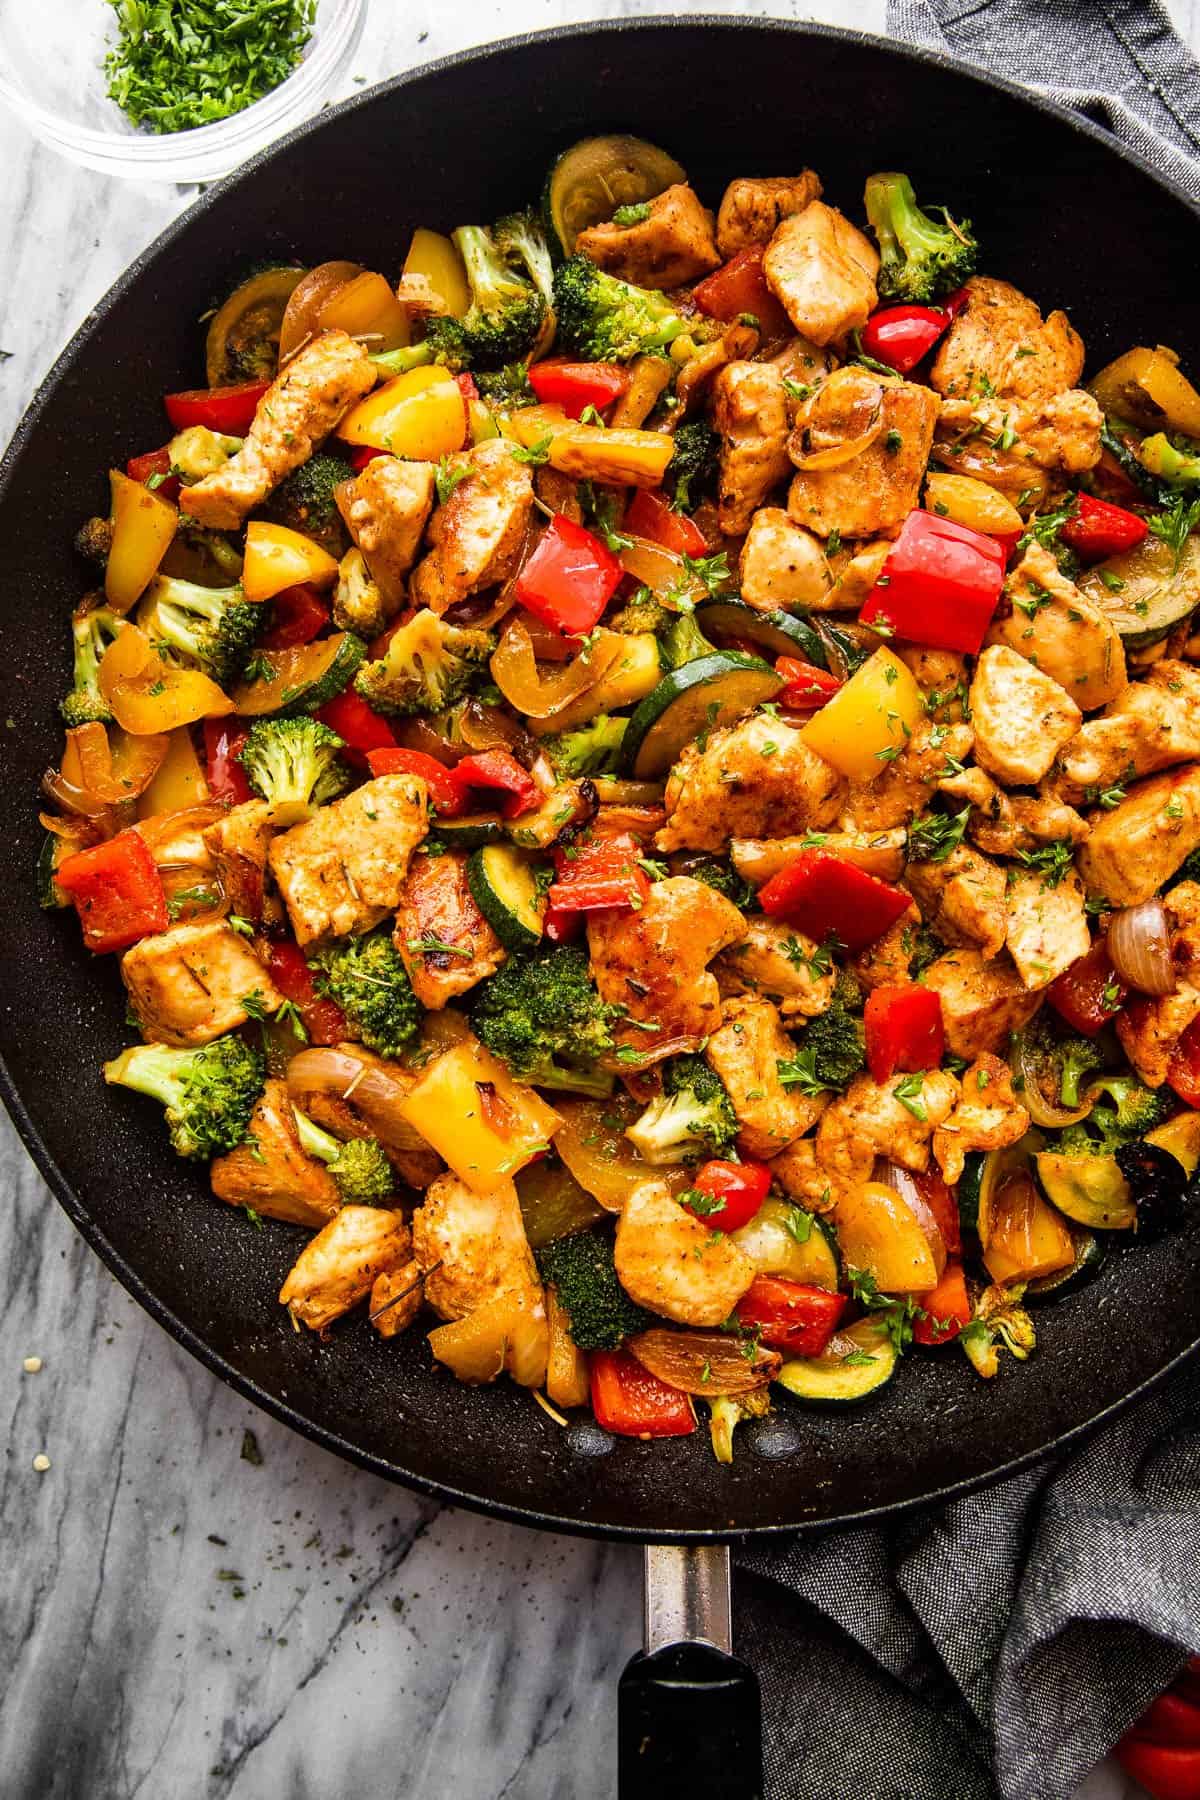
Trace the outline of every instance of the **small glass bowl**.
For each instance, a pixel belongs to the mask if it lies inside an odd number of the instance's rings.
[[[367,0],[318,0],[313,32],[300,64],[285,81],[258,102],[226,119],[186,131],[158,134],[133,126],[109,95],[103,59],[116,39],[116,15],[105,0],[0,0],[0,98],[50,147],[77,162],[112,176],[183,183],[208,182],[228,173],[260,149],[317,111],[335,86],[357,48],[365,21]]]

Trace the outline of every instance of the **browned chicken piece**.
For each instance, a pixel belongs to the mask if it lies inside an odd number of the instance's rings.
[[[789,1198],[814,1213],[826,1213],[832,1210],[835,1198],[831,1178],[818,1162],[816,1138],[807,1137],[795,1141],[770,1161],[772,1178]]]
[[[746,917],[746,937],[723,953],[714,968],[723,995],[758,995],[776,1004],[784,1019],[815,1017],[829,1008],[837,978],[829,953],[799,931],[778,920],[757,914]]]
[[[319,1087],[309,1085],[304,1057],[294,1057],[288,1071],[289,1092],[294,1106],[342,1141],[376,1137],[403,1184],[421,1191],[444,1170],[442,1159],[407,1122],[397,1117],[395,1104],[386,1104],[386,1120],[377,1118],[370,1104],[373,1094],[380,1091],[389,1096],[399,1089],[399,1099],[417,1082],[418,1074],[394,1061],[381,1058],[358,1043],[345,1042],[323,1053],[323,1061],[335,1056],[344,1059],[345,1077],[343,1095],[330,1091],[327,1082]]]
[[[712,385],[712,417],[715,430],[720,434],[718,517],[722,533],[738,538],[749,530],[755,511],[790,472],[787,444],[789,425],[784,378],[776,366],[739,361],[727,364],[716,376]]]
[[[181,925],[138,941],[121,958],[121,974],[145,1039],[180,1046],[199,1046],[245,1023],[249,1015],[242,1001],[254,995],[256,1011],[275,1012],[283,998],[246,942],[223,918]]]
[[[284,899],[300,948],[321,939],[370,930],[401,903],[410,855],[428,833],[428,792],[420,778],[400,774],[377,777],[317,812],[312,818],[273,839],[269,849],[270,867]]]
[[[294,1322],[322,1331],[368,1296],[380,1274],[410,1258],[411,1234],[403,1212],[371,1206],[347,1205],[307,1244],[290,1271],[279,1293],[280,1303],[287,1306]]]
[[[427,531],[431,550],[415,569],[410,584],[411,600],[439,614],[478,591],[507,580],[517,563],[533,505],[533,487],[530,467],[515,459],[505,439],[492,439],[448,460],[452,474],[467,471],[444,504],[435,509]]]
[[[536,467],[534,475],[534,490],[537,499],[553,513],[562,514],[578,525],[583,523],[583,508],[579,498],[579,484],[571,477],[546,464]],[[666,360],[658,357],[660,365]]]
[[[955,723],[961,721],[968,690],[967,659],[963,654],[953,651],[909,645],[897,647],[895,653],[909,668],[922,691],[930,717],[940,723]]]
[[[752,325],[736,321],[725,326],[721,336],[700,344],[679,367],[674,382],[675,406],[671,413],[675,426],[697,413],[701,399],[706,398],[715,376],[729,364],[752,359],[759,347],[760,333],[757,324]],[[637,479],[636,473],[630,473],[629,480]],[[606,444],[605,449],[611,456],[611,446]]]
[[[434,1180],[412,1218],[412,1249],[417,1263],[427,1272],[424,1297],[443,1319],[459,1319],[508,1292],[540,1289],[540,1282],[527,1237],[515,1186],[508,1180],[486,1195],[477,1194],[450,1172]]]
[[[938,1069],[916,1076],[895,1075],[881,1085],[864,1073],[854,1077],[844,1095],[838,1096],[823,1114],[816,1135],[816,1162],[831,1186],[835,1201],[839,1190],[869,1180],[877,1155],[915,1172],[923,1172],[928,1166],[932,1134],[949,1116],[959,1100],[959,1083],[951,1073]]]
[[[875,280],[879,264],[878,254],[868,238],[836,210],[817,200],[779,224],[764,254],[763,269],[768,285],[783,305],[798,332],[823,346],[863,325],[878,302]]]
[[[720,1325],[730,1314],[755,1277],[756,1267],[728,1235],[711,1230],[709,1225],[680,1206],[663,1180],[648,1180],[635,1187],[626,1200],[617,1224],[614,1254],[616,1273],[624,1289],[635,1302],[682,1325],[709,1327]]]
[[[210,1177],[213,1193],[230,1204],[242,1206],[260,1215],[319,1230],[336,1214],[342,1204],[338,1187],[324,1164],[304,1154],[299,1142],[293,1109],[284,1080],[269,1078],[252,1115],[246,1141],[211,1162]]]
[[[416,559],[425,527],[432,511],[435,491],[434,470],[430,463],[407,461],[388,455],[373,457],[359,474],[339,484],[334,494],[337,506],[353,542],[361,552],[388,611],[394,612],[404,600],[406,579]]]
[[[371,1290],[369,1301],[372,1328],[384,1339],[390,1339],[406,1329],[417,1318],[423,1303],[422,1271],[414,1258],[406,1262],[377,1276]]]
[[[822,832],[819,847],[884,880],[895,881],[901,875],[905,861],[907,834],[903,826],[886,832],[834,831]],[[803,833],[792,836],[761,839],[736,838],[730,839],[729,854],[737,872],[754,885],[759,887],[795,858],[799,852],[814,847],[813,834]]]
[[[867,993],[880,986],[901,985],[908,982],[916,946],[916,933],[921,921],[916,907],[910,907],[888,930],[885,934],[859,953],[848,958],[847,967]]]
[[[266,877],[269,845],[274,834],[271,807],[265,800],[254,799],[238,805],[204,831],[203,840],[211,855],[232,913],[254,922],[264,919],[266,897]]]
[[[881,377],[857,365],[833,371],[797,408],[787,450],[798,470],[789,488],[788,513],[796,523],[826,538],[836,530],[843,538],[860,539],[894,535],[917,503],[938,416],[938,401],[927,387],[898,378]],[[874,433],[859,451],[834,467],[823,466],[818,459],[864,439]]]
[[[766,998],[735,998],[724,1001],[721,1025],[709,1039],[705,1049],[706,1059],[725,1087],[739,1126],[737,1145],[742,1155],[761,1160],[774,1155],[810,1130],[823,1111],[829,1095],[803,1095],[797,1087],[786,1088],[779,1077],[779,1065],[795,1058],[796,1045],[784,1030],[776,1007]]]
[[[1175,885],[1164,897],[1164,905],[1172,934],[1172,953],[1176,979],[1175,991],[1165,996],[1140,998],[1127,1005],[1117,1017],[1115,1030],[1134,1070],[1147,1085],[1157,1088],[1166,1080],[1169,1064],[1181,1037],[1200,1015],[1200,885],[1189,880]]]
[[[1117,698],[1127,681],[1123,644],[1112,622],[1061,573],[1053,556],[1036,543],[1030,545],[1007,579],[1006,592],[1012,607],[1007,617],[995,617],[987,635],[987,644],[1004,644],[1058,683],[1084,712],[1093,711]]]
[[[852,786],[841,821],[864,833],[876,833],[907,825],[914,816],[926,809],[942,778],[970,754],[973,740],[972,727],[964,723],[941,725],[926,719],[917,723],[899,755],[879,765],[879,772],[872,781]]]
[[[833,584],[823,545],[816,536],[793,523],[783,508],[761,507],[754,515],[740,554],[741,599],[761,611],[798,608],[824,610]]]
[[[924,984],[940,994],[947,1047],[955,1055],[972,1060],[987,1052],[1003,1054],[1012,1032],[1018,1030],[1034,1016],[1042,1002],[1043,994],[1026,989],[1009,957],[1002,955],[985,961],[977,949],[959,949],[938,958],[925,970]]]
[[[1007,933],[1006,871],[964,843],[958,843],[942,861],[909,861],[904,878],[930,928],[948,945],[978,948],[986,959],[997,955],[1004,945]]]
[[[1011,1070],[997,1055],[985,1053],[977,1057],[961,1077],[961,1096],[952,1113],[934,1133],[933,1150],[945,1182],[951,1186],[961,1178],[967,1153],[1003,1148],[1019,1141],[1030,1128],[1030,1115],[1013,1093]]]
[[[830,555],[830,544],[826,545],[827,560],[834,576],[833,585],[823,603],[813,609],[825,612],[847,612],[859,610],[873,589],[892,546],[891,540],[885,538],[866,542],[849,543]]]
[[[634,224],[622,225],[610,220],[585,229],[576,240],[575,252],[586,256],[598,267],[630,283],[652,289],[667,289],[682,286],[715,269],[722,260],[714,233],[714,218],[689,185],[677,182],[649,201],[647,215]]]
[[[1152,666],[1141,679],[1130,682],[1100,716],[1088,720],[1059,755],[1055,791],[1066,800],[1082,801],[1114,786],[1200,756],[1200,673],[1186,663],[1169,657]]]
[[[999,399],[946,399],[941,404],[933,448],[934,459],[961,474],[974,476],[1010,496],[1025,495],[1040,502],[1049,489],[1094,467],[1100,457],[1103,416],[1097,402],[1083,390],[1071,389],[1050,398],[1033,401]]]
[[[378,374],[365,349],[341,329],[324,332],[292,357],[258,404],[255,416],[241,449],[221,468],[180,493],[180,510],[203,525],[220,530],[235,530],[287,475],[309,459],[314,449],[332,430],[348,407],[374,387]]]
[[[1111,810],[1098,809],[1087,814],[1091,832],[1076,854],[1077,867],[1090,894],[1104,897],[1115,908],[1139,904],[1153,896],[1200,844],[1200,763],[1192,763],[1179,769],[1153,776],[1132,788],[1127,797]]]
[[[670,386],[677,365],[660,355],[643,355],[634,358],[628,366],[629,384],[624,394],[618,398],[609,416],[611,428],[624,430],[641,428],[654,410],[659,400]]]
[[[697,742],[686,746],[667,779],[664,798],[669,819],[655,839],[661,852],[684,848],[722,850],[731,837],[765,837],[831,825],[845,802],[846,784],[835,770],[806,746],[799,731],[761,712],[733,726],[712,732],[702,750]]]
[[[708,970],[709,961],[744,935],[745,921],[739,909],[708,885],[685,875],[655,881],[640,909],[626,913],[604,911],[588,915],[588,942],[592,974],[602,999],[623,1006],[630,1022],[615,1029],[617,1044],[637,1050],[647,1063],[658,1060],[663,1054],[696,1049],[720,1024],[720,999],[716,977]]]
[[[467,883],[465,854],[416,855],[411,861],[402,899],[396,915],[394,942],[408,972],[416,999],[427,1009],[438,1010],[495,971],[505,959],[505,951],[477,907]]]
[[[721,201],[717,218],[717,245],[721,258],[730,259],[740,251],[759,245],[767,246],[781,222],[801,212],[822,194],[822,183],[814,171],[806,169],[794,177],[760,178],[739,178],[728,184]]]
[[[930,374],[931,386],[947,397],[966,397],[989,394],[1027,398],[1051,397],[1075,386],[1084,366],[1084,343],[1061,311],[1051,312],[1044,321],[1036,303],[1009,283],[986,276],[972,276],[966,284],[969,302],[954,320],[935,357]]]
[[[1028,795],[1008,795],[981,768],[971,767],[938,783],[939,792],[953,800],[965,801],[970,810],[966,829],[973,843],[987,855],[1011,857],[1062,840],[1074,845],[1085,840],[1090,829],[1080,814],[1052,794]]]
[[[987,647],[978,659],[970,688],[969,701],[976,762],[1005,786],[1029,786],[1035,784],[1048,772],[1058,751],[1076,734],[1082,721],[1081,709],[1059,683],[1038,666],[1005,645],[997,644]]]
[[[207,802],[156,817],[153,832],[146,834],[142,826],[134,826],[146,839],[156,866],[161,870],[187,868],[199,874],[215,873],[216,863],[205,836],[208,827],[224,816],[224,808],[218,803]]]
[[[1006,945],[1025,986],[1033,991],[1043,989],[1088,951],[1091,942],[1085,909],[1084,887],[1073,869],[1055,883],[1036,870],[1009,869],[1007,902],[1009,915]]]

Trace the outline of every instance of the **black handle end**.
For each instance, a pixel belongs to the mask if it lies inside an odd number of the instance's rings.
[[[760,1691],[755,1673],[742,1661],[705,1643],[685,1642],[631,1658],[619,1683],[619,1800],[667,1800],[667,1796],[687,1794],[688,1800],[763,1800]]]

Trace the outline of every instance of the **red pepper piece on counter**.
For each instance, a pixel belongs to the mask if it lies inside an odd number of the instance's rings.
[[[676,554],[702,557],[708,554],[708,543],[703,533],[691,518],[672,509],[661,490],[638,489],[626,510],[621,529],[627,534],[648,540]]]
[[[631,833],[620,833],[609,838],[555,851],[556,880],[548,890],[548,904],[553,909],[578,913],[612,909],[635,910],[643,905],[650,890],[650,883],[638,860],[643,854],[642,848]]]
[[[622,579],[623,571],[615,556],[593,534],[560,513],[555,515],[516,580],[516,594],[521,603],[540,620],[566,635],[584,635],[596,625]]]
[[[1101,936],[1094,940],[1089,951],[1069,967],[1048,986],[1047,995],[1049,1003],[1073,1029],[1084,1035],[1093,1036],[1122,1008],[1128,991],[1117,977],[1108,955],[1105,938]]]
[[[1136,1732],[1128,1734],[1118,1742],[1113,1753],[1127,1774],[1144,1787],[1157,1800],[1200,1800],[1200,1747],[1162,1744],[1140,1736]]]
[[[952,317],[943,309],[911,304],[904,304],[878,310],[870,316],[861,334],[862,347],[869,356],[901,374],[908,374],[924,357],[949,327]]]
[[[369,752],[396,747],[395,732],[387,721],[373,710],[362,697],[351,689],[347,689],[318,709],[317,718],[344,739],[347,748],[343,753],[347,759],[358,766],[366,766]]]
[[[824,1352],[846,1306],[848,1296],[780,1277],[759,1274],[735,1307],[735,1315],[740,1324],[756,1330],[764,1344],[798,1356],[818,1356]]]
[[[372,777],[400,774],[414,775],[425,781],[434,808],[441,815],[453,817],[465,811],[467,792],[456,771],[450,770],[427,753],[398,747],[387,747],[367,751],[367,762]]]
[[[817,849],[802,851],[763,886],[758,896],[763,911],[769,916],[783,918],[818,943],[834,935],[846,950],[857,951],[878,940],[911,904],[910,895],[828,852]]]
[[[208,718],[203,725],[207,777],[211,798],[234,807],[255,797],[240,762],[240,752],[247,739],[249,727],[244,721],[225,718]]]
[[[994,538],[928,512],[914,511],[909,514],[859,615],[862,623],[884,627],[887,634],[921,645],[978,654],[1001,593],[1006,558],[1003,546]]]
[[[354,473],[359,473],[376,457],[390,453],[374,446],[364,446],[348,448],[348,460]]]
[[[1060,529],[1060,539],[1087,561],[1096,561],[1134,548],[1148,536],[1148,526],[1145,520],[1124,508],[1081,491],[1077,496],[1075,513]]]
[[[347,1021],[340,1007],[331,999],[319,993],[313,972],[298,946],[290,940],[271,943],[268,959],[268,971],[277,989],[295,1007],[311,1043],[315,1045],[333,1045],[345,1041],[348,1033]]]
[[[560,405],[570,417],[577,419],[589,405],[601,413],[623,395],[629,387],[629,372],[618,364],[605,362],[580,362],[559,358],[533,363],[528,372],[529,383],[540,403]]]
[[[817,711],[843,685],[838,677],[790,655],[780,655],[775,662],[775,671],[784,678],[786,685],[775,698],[783,710],[794,713]]]
[[[506,820],[515,818],[537,807],[540,797],[540,791],[528,772],[510,751],[488,750],[461,758],[454,771],[455,778],[463,788],[482,788],[502,794],[501,811]]]
[[[176,431],[195,426],[204,426],[218,433],[235,436],[246,436],[259,403],[271,384],[264,382],[252,382],[238,385],[200,390],[189,390],[165,395],[164,404],[169,421]]]
[[[590,1386],[592,1410],[599,1426],[617,1435],[652,1438],[688,1435],[695,1429],[695,1414],[689,1397],[647,1370],[626,1350],[593,1352],[590,1358]]]
[[[1182,1101],[1195,1108],[1200,1108],[1200,1021],[1195,1021],[1183,1034],[1172,1053],[1167,1074],[1167,1083]]]
[[[144,838],[132,827],[104,842],[76,852],[64,859],[55,872],[55,882],[72,900],[79,917],[86,947],[95,954],[126,949],[144,936],[165,930],[170,922],[164,887],[152,854]]]
[[[770,1189],[771,1173],[765,1164],[753,1161],[737,1162],[715,1159],[705,1163],[696,1174],[681,1203],[712,1229],[728,1233],[739,1229],[757,1214]],[[704,1196],[705,1201],[695,1201],[693,1194]]]
[[[316,638],[330,623],[330,609],[311,584],[301,583],[285,589],[274,595],[270,602],[272,622],[268,630],[259,637],[259,647],[266,649],[279,649],[306,644]]]
[[[177,500],[181,486],[179,477],[171,474],[171,460],[169,447],[165,446],[157,450],[133,457],[127,462],[126,473],[131,479],[146,485],[154,484],[153,488],[162,498],[172,501]]]
[[[972,1312],[962,1263],[953,1259],[947,1261],[942,1277],[934,1289],[920,1297],[920,1311],[913,1320],[913,1338],[917,1344],[932,1346],[954,1340],[971,1320]]]
[[[901,985],[885,985],[872,990],[867,999],[864,1011],[865,1047],[870,1074],[877,1083],[882,1083],[897,1071],[908,1073],[927,1070],[939,1066],[944,1050],[944,1034],[940,996],[937,991],[914,982]]]
[[[795,335],[787,313],[768,285],[763,270],[764,245],[755,245],[741,251],[697,285],[693,291],[693,298],[700,311],[713,318],[731,322],[745,315],[756,318],[765,338]]]

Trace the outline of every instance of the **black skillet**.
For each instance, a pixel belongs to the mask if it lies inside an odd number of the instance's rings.
[[[87,579],[70,546],[78,521],[106,504],[105,467],[163,441],[162,392],[202,381],[200,317],[237,264],[272,253],[313,264],[335,254],[393,271],[413,227],[490,218],[536,194],[555,152],[588,131],[625,128],[665,144],[711,203],[731,175],[819,169],[830,201],[860,214],[863,176],[880,166],[908,169],[919,193],[975,220],[987,268],[1073,315],[1094,368],[1131,343],[1166,342],[1200,365],[1195,291],[1200,235],[1199,210],[1091,125],[948,60],[827,28],[723,19],[589,24],[485,49],[397,79],[323,116],[208,194],[135,263],[83,327],[34,401],[0,472],[6,827],[0,857],[4,982],[0,1010],[3,1095],[21,1135],[67,1213],[122,1282],[179,1341],[244,1395],[342,1456],[416,1489],[537,1527],[687,1546],[864,1520],[964,1491],[1060,1444],[1156,1380],[1200,1341],[1197,1229],[1110,1259],[1095,1285],[1041,1313],[1038,1357],[986,1386],[957,1355],[914,1355],[873,1407],[843,1416],[799,1412],[783,1401],[774,1418],[744,1432],[732,1467],[715,1464],[704,1432],[659,1446],[607,1440],[591,1425],[559,1430],[516,1388],[468,1389],[433,1369],[420,1333],[382,1345],[361,1317],[324,1342],[288,1330],[274,1297],[296,1250],[296,1234],[276,1224],[255,1235],[172,1156],[153,1106],[102,1086],[98,1066],[129,1038],[115,965],[87,958],[73,919],[39,913],[33,899],[37,781],[62,741],[55,703],[68,684],[65,618]],[[651,1643],[722,1635],[710,1571],[696,1560],[667,1568],[677,1606],[655,1588]]]

